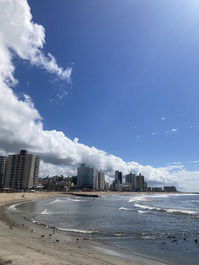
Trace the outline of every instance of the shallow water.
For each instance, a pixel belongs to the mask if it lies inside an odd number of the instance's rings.
[[[119,248],[120,253],[130,254],[134,251],[165,260],[170,264],[178,264],[195,265],[199,264],[199,195],[176,194],[144,195],[140,194],[140,196],[136,195],[126,196],[115,195],[96,198],[63,197],[54,199],[48,199],[35,202],[16,205],[11,207],[10,210],[20,212],[30,220],[51,226],[57,227],[62,232],[69,232],[80,233],[104,242],[109,245],[114,247]]]

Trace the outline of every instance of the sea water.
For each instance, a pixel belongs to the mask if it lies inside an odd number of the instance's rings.
[[[33,222],[55,227],[62,232],[78,233],[104,243],[108,246],[113,247],[122,254],[140,253],[149,256],[165,261],[170,265],[174,264],[195,265],[199,264],[199,195],[195,194],[141,194],[139,195],[105,195],[98,198],[64,197],[47,199],[34,202],[16,205],[9,210],[17,211],[23,213],[24,216]]]

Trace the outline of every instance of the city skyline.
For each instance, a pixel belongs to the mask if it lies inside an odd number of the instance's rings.
[[[67,190],[65,191],[74,190],[110,191],[128,192],[160,192],[164,191],[171,192],[175,192],[177,191],[175,186],[154,186],[153,184],[149,186],[146,179],[141,173],[137,174],[131,172],[123,176],[123,172],[116,170],[114,173],[114,177],[109,176],[101,170],[97,170],[93,167],[90,167],[83,162],[76,170],[78,174],[72,176],[68,174],[68,176],[59,175],[49,176],[41,178],[39,175],[40,158],[35,154],[31,154],[26,150],[20,150],[19,154],[14,154],[7,156],[0,156],[0,191],[14,191],[18,192],[23,191],[48,190],[52,191],[54,190],[58,191]]]
[[[198,37],[197,33],[198,23],[195,0],[189,2],[176,0],[160,3],[156,0],[151,1],[150,5],[145,1],[106,1],[88,1],[84,4],[80,1],[46,1],[40,2],[22,0],[18,1],[1,1],[1,20],[0,32],[2,37],[0,43],[1,58],[0,71],[0,155],[8,155],[21,149],[27,149],[41,157],[41,175],[72,174],[82,162],[108,173],[118,170],[126,174],[132,171],[143,174],[151,182],[164,185],[169,184],[177,185],[181,191],[199,191],[199,162],[197,146],[199,123],[197,115],[199,110],[197,100],[199,96],[198,89]]]

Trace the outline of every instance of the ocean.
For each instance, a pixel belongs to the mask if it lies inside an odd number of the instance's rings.
[[[62,233],[75,233],[102,242],[108,247],[115,249],[118,253],[129,255],[134,252],[157,259],[162,260],[171,265],[195,265],[199,264],[199,195],[195,194],[141,194],[139,195],[107,195],[97,198],[65,197],[51,198],[34,202],[22,203],[11,206],[9,210],[21,215],[35,224],[44,224],[48,226],[55,227]]]

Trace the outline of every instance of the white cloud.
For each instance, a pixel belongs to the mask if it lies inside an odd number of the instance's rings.
[[[161,120],[165,121],[163,120],[167,119],[165,117],[161,117]]]
[[[156,131],[152,132],[152,134],[153,136],[159,134],[159,132],[157,131]]]
[[[182,191],[183,190],[193,192],[198,192],[199,188],[199,171],[189,171],[185,169],[183,169],[174,173],[174,175],[178,180],[179,178],[179,185]]]
[[[180,161],[177,161],[170,163],[170,165],[183,165],[184,163]]]
[[[170,130],[166,131],[166,134],[173,135],[175,135],[178,131],[178,129],[176,128],[171,128]]]
[[[55,74],[61,79],[70,80],[71,68],[64,69],[57,65],[55,58],[50,54],[45,56],[42,49],[45,41],[45,31],[43,27],[33,22],[29,7],[26,0],[1,0],[0,3],[0,96],[0,148],[2,153],[6,153],[15,152],[22,148],[25,148],[40,155],[42,160],[41,167],[41,175],[68,174],[74,174],[76,168],[80,163],[84,162],[91,166],[101,169],[108,173],[112,173],[113,171],[118,169],[126,173],[130,171],[141,172],[146,176],[148,180],[158,182],[169,184],[179,183],[179,180],[188,172],[177,165],[159,168],[155,168],[149,165],[143,166],[136,162],[126,162],[120,158],[113,155],[108,154],[104,151],[79,143],[78,139],[71,140],[60,131],[52,130],[44,130],[42,117],[36,108],[28,95],[24,95],[24,99],[19,99],[14,93],[11,87],[17,82],[14,76],[15,68],[13,64],[13,57],[17,54],[21,59],[29,61],[30,63],[43,68],[49,72]]]
[[[199,160],[193,160],[195,161],[190,161],[195,164],[198,163],[199,163]]]
[[[48,52],[47,56],[43,53],[42,49],[45,42],[45,30],[43,26],[37,24],[32,21],[32,16],[30,12],[30,8],[26,0],[0,0],[0,53],[1,55],[0,72],[1,75],[4,80],[11,81],[12,83],[16,82],[13,73],[15,69],[12,63],[12,61],[14,54],[17,54],[21,59],[29,61],[32,64],[43,68],[49,72],[56,74],[59,78],[70,81],[71,71],[72,71],[71,67],[64,69],[57,65],[56,59]]]

